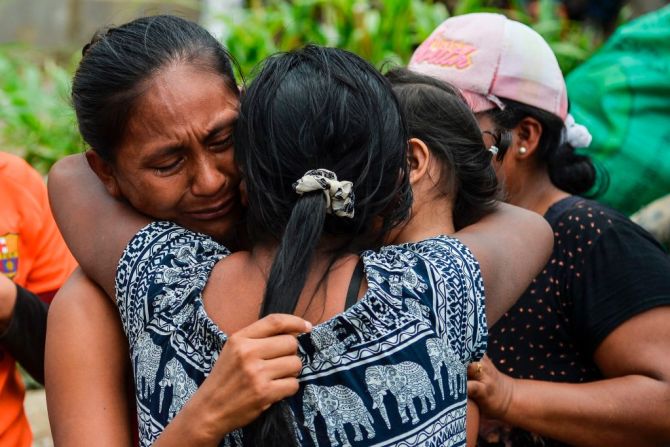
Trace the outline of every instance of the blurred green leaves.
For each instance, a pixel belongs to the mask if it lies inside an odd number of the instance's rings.
[[[356,53],[377,66],[386,62],[397,64],[406,63],[414,50],[448,15],[446,8],[443,4],[425,0],[297,0],[290,2],[284,1],[254,2],[237,17],[225,16],[218,17],[226,24],[227,34],[223,42],[240,63],[244,73],[248,74],[255,65],[266,57],[279,51],[287,51],[308,43],[340,47]]]
[[[38,64],[22,56],[23,52],[13,48],[1,47],[0,52],[0,150],[11,152],[22,156],[32,165],[42,172],[46,172],[53,163],[63,156],[81,151],[82,145],[76,127],[74,113],[68,102],[70,87],[71,72],[48,59]]]
[[[269,55],[311,43],[340,47],[355,52],[379,67],[385,63],[400,65],[407,63],[413,51],[449,14],[443,2],[426,0],[249,0],[248,7],[237,13],[231,13],[215,18],[226,28],[224,43],[239,62],[245,75],[249,75],[253,67]],[[0,46],[0,149],[20,154],[43,173],[59,158],[82,150],[84,146],[78,134],[74,114],[69,104],[70,82],[74,63],[65,68],[49,59],[36,57],[25,49]],[[587,58],[601,44],[601,38],[595,31],[569,21],[562,16],[555,0],[538,0],[530,10],[525,0],[509,0],[505,9],[496,8],[497,0],[459,0],[454,9],[455,14],[484,11],[501,13],[532,26],[549,42],[566,74]]]

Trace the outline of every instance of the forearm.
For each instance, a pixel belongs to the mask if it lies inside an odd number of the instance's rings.
[[[79,272],[75,272],[58,293],[49,310],[45,360],[48,413],[55,445],[73,446],[84,445],[119,447],[133,445],[132,427],[128,396],[128,389],[130,369],[128,349],[115,306],[105,295]]]
[[[46,329],[48,306],[35,295],[27,290],[12,284],[15,290],[15,301],[9,321],[0,336],[0,343],[37,382],[44,383],[44,360]]]
[[[123,202],[112,197],[107,191],[102,183],[89,167],[84,155],[72,155],[64,158],[57,162],[50,171],[48,185],[49,199],[55,220],[66,243],[82,269],[91,279],[102,287],[110,297],[115,295],[114,273],[122,253],[127,243],[138,230],[150,221]],[[95,234],[95,240],[90,239]]]
[[[584,384],[571,384],[526,380],[514,380],[514,389],[508,410],[502,419],[508,424],[577,446],[627,446],[666,445],[670,439],[670,384],[641,375],[630,375]]]
[[[454,235],[469,247],[479,262],[485,285],[487,322],[490,328],[518,299],[536,275],[540,272],[547,262],[553,246],[553,233],[550,226],[543,217],[535,213],[509,204],[498,203],[494,212],[458,232]]]
[[[4,333],[11,323],[17,296],[17,290],[14,282],[0,273],[0,333]]]
[[[479,409],[476,403],[472,400],[468,398],[467,402],[466,425],[466,447],[472,447],[476,446],[477,442],[477,438],[479,427],[480,422],[480,418]]]
[[[214,412],[207,409],[206,394],[206,388],[200,388],[191,398],[165,429],[154,443],[154,447],[180,447],[184,445],[184,440],[188,440],[189,447],[217,447],[228,431],[233,431],[233,427],[227,427],[225,421],[211,417]]]

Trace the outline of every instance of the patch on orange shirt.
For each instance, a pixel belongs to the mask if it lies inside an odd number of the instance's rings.
[[[9,233],[4,235],[0,236],[0,272],[11,279],[16,275],[18,269],[19,257],[19,235],[14,233]]]

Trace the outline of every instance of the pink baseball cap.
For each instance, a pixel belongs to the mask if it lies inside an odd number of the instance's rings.
[[[482,112],[496,107],[505,108],[499,98],[506,98],[550,112],[565,120],[568,106],[566,85],[556,58],[549,46],[540,35],[529,27],[499,14],[485,13],[473,13],[447,19],[416,49],[409,63],[410,70],[444,80],[460,88],[474,112]]]

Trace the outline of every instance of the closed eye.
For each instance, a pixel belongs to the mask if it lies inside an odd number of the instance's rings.
[[[165,165],[157,166],[153,168],[156,174],[160,176],[165,176],[170,175],[176,172],[182,164],[185,158],[179,158],[173,162]]]
[[[231,135],[226,138],[214,141],[210,144],[210,148],[214,151],[219,152],[224,151],[231,147],[233,142],[233,139]]]

